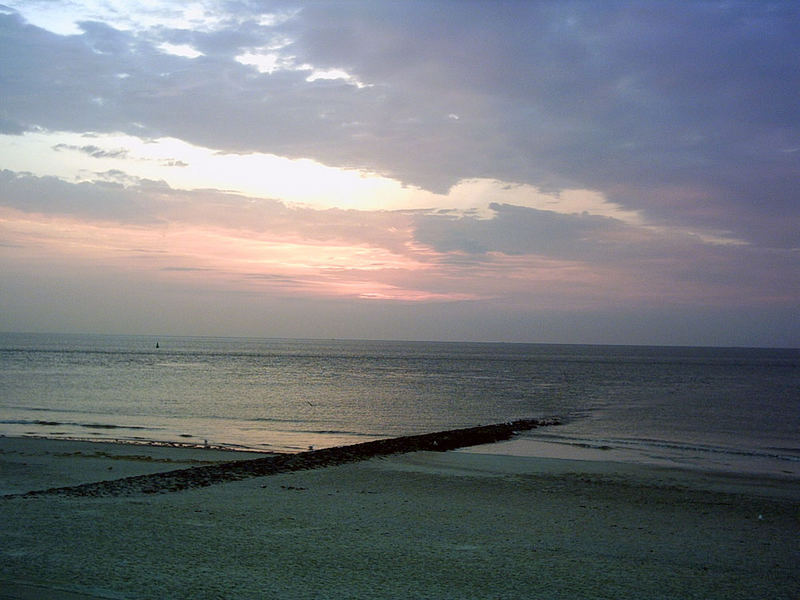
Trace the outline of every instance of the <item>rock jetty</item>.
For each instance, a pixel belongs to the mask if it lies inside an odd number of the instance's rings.
[[[261,477],[287,472],[312,469],[359,461],[381,456],[419,451],[446,451],[464,447],[497,442],[510,439],[515,433],[543,426],[559,425],[559,421],[555,419],[523,419],[512,422],[371,441],[357,444],[302,452],[295,454],[283,454],[255,459],[209,465],[72,486],[26,492],[23,497],[50,495],[81,497],[101,497],[167,493],[256,477]]]

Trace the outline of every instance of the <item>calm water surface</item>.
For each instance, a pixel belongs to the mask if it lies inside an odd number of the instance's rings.
[[[535,430],[525,438],[570,447],[591,447],[626,452],[628,459],[800,475],[800,350],[351,341],[16,334],[0,334],[0,434],[218,444],[250,449],[290,451],[532,417],[559,416],[567,421],[561,427]]]

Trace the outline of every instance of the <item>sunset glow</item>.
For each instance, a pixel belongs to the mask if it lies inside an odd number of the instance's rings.
[[[615,8],[583,3],[555,6],[508,4],[510,19],[482,20],[494,4],[477,2],[475,18],[442,19],[444,3],[375,6],[372,10],[334,3],[250,8],[219,3],[12,2],[2,9],[4,102],[0,118],[0,298],[3,330],[87,329],[140,333],[153,326],[184,334],[314,336],[318,330],[337,335],[440,339],[792,345],[800,340],[795,312],[800,294],[800,242],[797,237],[798,117],[793,95],[750,100],[750,89],[789,89],[798,76],[785,61],[797,44],[790,8],[773,11],[743,4],[694,14],[712,34],[689,58],[673,43],[683,35],[700,40],[698,31],[681,32],[676,16],[696,12],[694,6],[624,4]],[[720,80],[708,80],[701,72],[719,71],[722,52],[749,57],[752,37],[725,17],[726,10],[765,24],[761,42],[775,62],[772,72],[728,60]],[[413,35],[406,20],[426,22],[435,34],[424,40]],[[161,308],[149,326],[146,305],[127,305],[143,294]],[[596,62],[574,57],[604,53],[602,74]],[[93,306],[102,304],[104,319],[92,325]],[[638,58],[649,47],[661,61]],[[463,38],[484,40],[473,48],[462,46]],[[660,39],[647,35],[656,25],[666,32]],[[561,56],[551,49],[571,47],[575,52]]]

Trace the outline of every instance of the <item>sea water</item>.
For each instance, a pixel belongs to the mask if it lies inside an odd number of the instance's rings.
[[[0,434],[223,446],[241,449],[288,452],[533,417],[561,417],[563,426],[537,429],[521,437],[533,448],[546,444],[566,455],[581,448],[626,460],[800,476],[800,350],[420,342],[21,334],[0,333]]]

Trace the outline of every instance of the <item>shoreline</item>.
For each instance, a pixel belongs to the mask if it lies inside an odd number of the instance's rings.
[[[31,439],[98,444],[115,444],[125,446],[206,450],[261,454],[283,454],[288,452],[274,452],[235,444],[217,443],[205,443],[147,439],[111,438],[104,438],[73,436],[57,436],[42,434],[0,434],[0,439],[6,438],[11,439]]]
[[[310,598],[566,598],[701,598],[713,600],[762,597],[792,600],[800,582],[800,485],[796,482],[694,473],[675,469],[610,462],[511,456],[475,452],[426,450],[236,481],[173,493],[111,497],[36,496],[0,498],[0,599],[54,598],[179,599],[278,597]],[[94,481],[111,473],[174,468],[194,460],[225,460],[248,453],[185,448],[137,446],[0,437],[0,461],[4,480],[39,484],[72,475]]]
[[[572,426],[581,420],[571,416],[549,419],[558,422],[558,427],[525,432],[507,441],[500,441],[484,447],[461,450],[465,452],[482,452],[507,455],[605,461],[669,467],[710,473],[721,472],[751,476],[766,475],[788,479],[800,479],[800,448],[787,442],[782,446],[739,446],[722,442],[683,441],[679,438],[650,439],[617,437],[605,435],[597,436]],[[254,455],[295,455],[314,449],[334,448],[368,442],[392,440],[391,434],[369,434],[333,431],[288,432],[268,429],[262,432],[264,441],[234,439],[233,442],[204,440],[198,436],[183,434],[163,438],[136,437],[73,433],[21,432],[0,428],[0,437],[78,441],[90,443],[112,443],[144,447],[167,447],[222,450]]]
[[[67,487],[205,465],[251,459],[255,456],[272,456],[272,454],[243,452],[219,448],[120,443],[109,441],[56,439],[37,437],[18,437],[0,436],[0,497],[44,490],[52,488]]]
[[[553,441],[546,432],[539,437],[535,435],[517,437],[511,440],[490,445],[465,448],[459,451],[470,453],[482,453],[509,456],[637,465],[647,467],[672,469],[698,473],[727,475],[736,477],[769,478],[800,482],[800,460],[778,460],[777,456],[754,453],[750,454],[739,452],[734,455],[735,460],[725,460],[731,457],[720,451],[709,451],[704,455],[690,454],[684,449],[656,454],[641,448],[622,447],[609,444],[591,444],[580,440],[570,441]]]
[[[142,474],[115,479],[105,478],[99,481],[25,492],[23,496],[53,495],[80,496],[114,496],[140,494],[166,493],[294,471],[327,467],[374,458],[426,450],[443,451],[509,440],[519,433],[542,427],[558,425],[558,419],[521,419],[511,422],[370,441],[361,443],[317,450],[310,449],[296,454],[274,454],[252,459],[238,458],[234,461]]]
[[[47,495],[105,496],[117,494],[101,492],[104,487],[112,488],[120,481],[123,485],[120,496],[141,496],[142,492],[124,485],[127,480],[157,478],[198,468],[210,468],[218,472],[234,469],[239,462],[247,478],[263,479],[290,472],[334,468],[342,463],[384,461],[406,456],[399,462],[406,467],[395,467],[398,471],[418,469],[434,473],[502,476],[520,474],[550,476],[579,473],[660,484],[667,481],[683,487],[786,498],[797,501],[800,523],[800,480],[794,476],[695,468],[679,465],[646,463],[602,458],[601,452],[589,457],[577,455],[567,457],[544,453],[536,454],[503,451],[502,446],[516,441],[476,445],[448,450],[418,450],[363,457],[355,456],[337,459],[338,448],[319,450],[320,458],[308,460],[307,453],[283,454],[186,445],[128,443],[124,442],[0,436],[0,500]],[[171,489],[144,491],[145,496],[229,483],[242,479],[240,474],[197,485],[191,476],[187,484]],[[266,463],[261,473],[253,474],[249,463]],[[87,489],[100,488],[99,492],[82,493]],[[287,467],[272,468],[273,461]],[[326,458],[333,449],[334,459]]]
[[[571,438],[569,433],[561,431],[571,422],[558,417],[517,420],[530,423],[531,427],[514,430],[507,438],[495,439],[483,444],[472,442],[454,450],[459,453],[492,455],[500,457],[522,457],[536,459],[615,464],[624,469],[626,465],[635,467],[668,469],[714,477],[718,475],[745,480],[775,480],[789,483],[800,483],[800,461],[791,460],[777,466],[771,455],[769,463],[753,461],[744,469],[741,462],[730,464],[705,460],[688,460],[682,455],[656,455],[615,445],[586,443],[586,440]],[[146,449],[171,449],[204,452],[207,458],[193,458],[190,463],[206,463],[211,464],[229,461],[235,462],[251,460],[258,457],[292,457],[322,450],[337,452],[341,448],[390,443],[394,440],[439,435],[446,432],[396,437],[377,436],[354,444],[319,447],[309,446],[307,450],[298,449],[293,451],[256,448],[233,444],[169,440],[65,436],[0,434],[0,440],[40,440],[44,442],[87,444],[93,447],[115,446]],[[482,426],[475,428],[466,428],[465,431],[495,426]],[[718,456],[718,451],[710,456]]]

